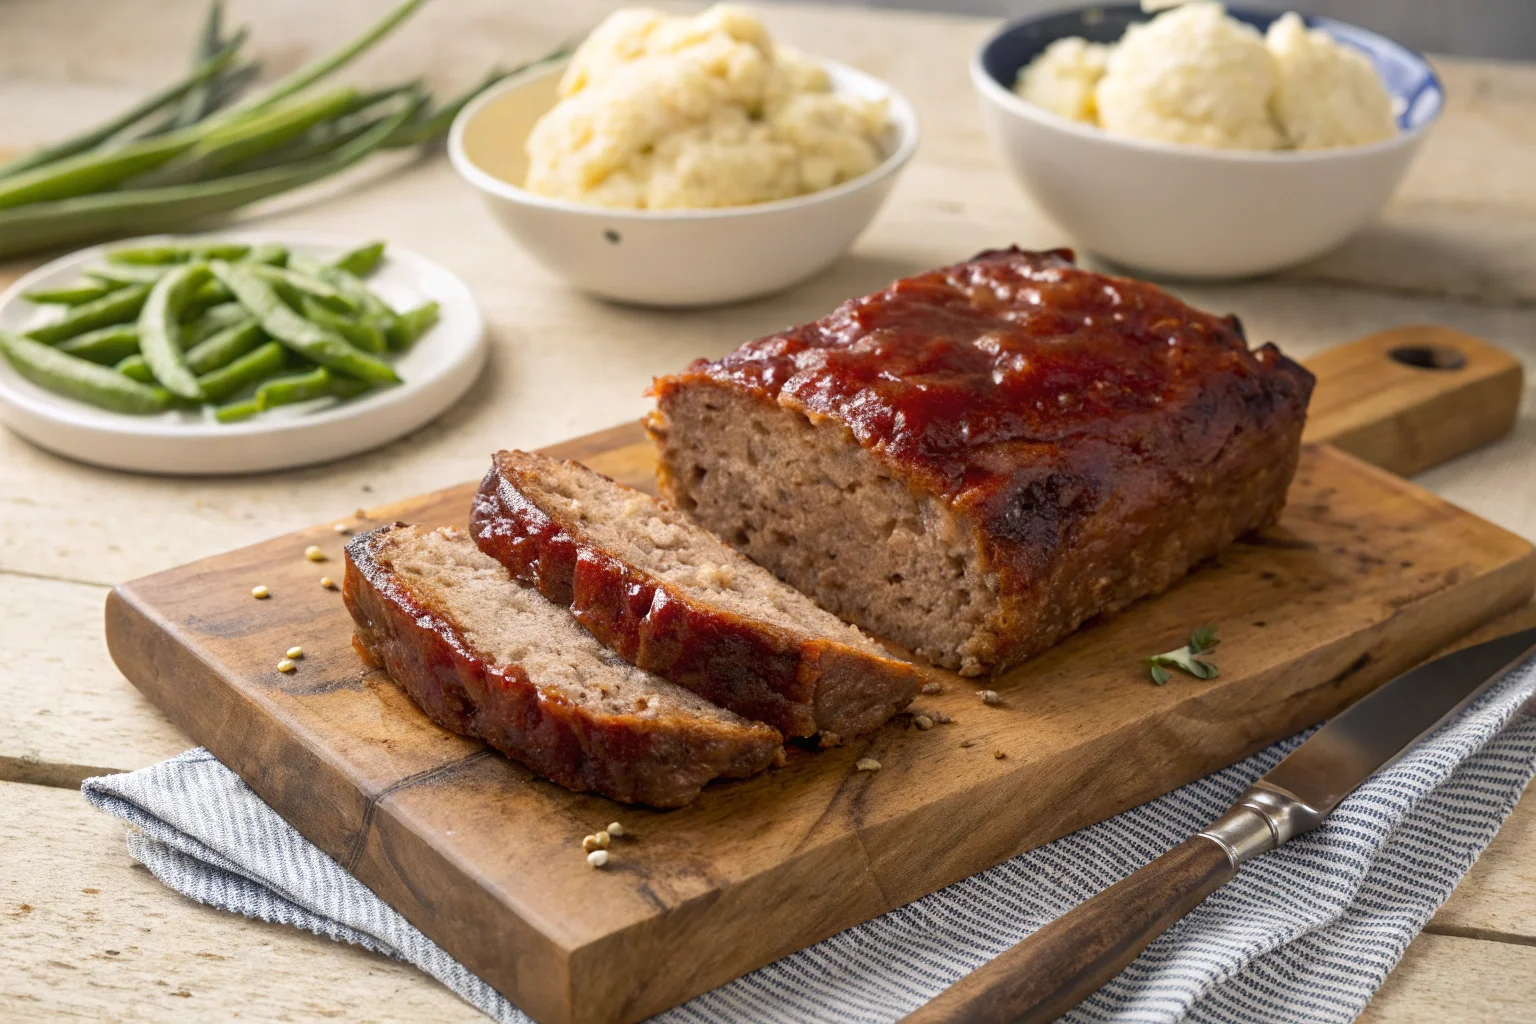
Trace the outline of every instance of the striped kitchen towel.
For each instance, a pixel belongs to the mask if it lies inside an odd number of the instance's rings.
[[[1343,803],[1321,828],[1245,865],[1240,875],[1149,947],[1130,967],[1065,1018],[1075,1024],[1094,1022],[1344,1022],[1359,1014],[1415,936],[1488,844],[1536,771],[1536,720],[1519,713],[1536,688],[1536,661],[1513,673],[1394,766],[1372,778]],[[762,968],[659,1016],[670,1024],[746,1021],[876,1024],[897,1019],[1037,928],[1199,830],[1303,738],[1295,736],[1221,772],[992,868]],[[200,902],[354,943],[413,963],[499,1022],[528,1019],[303,838],[204,749],[138,771],[86,780],[83,792],[94,804],[130,822],[129,851],[170,887]]]

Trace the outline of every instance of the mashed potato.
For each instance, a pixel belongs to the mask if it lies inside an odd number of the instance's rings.
[[[1072,38],[1056,41],[1020,72],[1014,89],[1022,98],[1055,113],[1102,127],[1106,132],[1127,137],[1219,148],[1255,150],[1306,149],[1367,144],[1391,137],[1396,131],[1389,95],[1367,58],[1318,30],[1308,31],[1298,15],[1288,14],[1273,22],[1266,36],[1227,15],[1220,2],[1196,0],[1129,28],[1118,43],[1107,46]]]
[[[1098,84],[1104,73],[1111,46],[1091,43],[1078,37],[1069,37],[1054,41],[1033,61],[1020,72],[1015,91],[1026,100],[1061,116],[1089,123],[1098,123],[1098,115],[1095,95]]]
[[[817,191],[864,174],[882,160],[881,141],[887,126],[884,105],[834,93],[825,71],[773,45],[762,23],[741,11],[721,4],[691,18],[646,10],[620,10],[604,21],[577,50],[559,86],[560,101],[537,122],[525,145],[530,164],[524,187],[547,196],[603,206],[649,209],[706,208],[753,204]]]
[[[1279,85],[1274,100],[1275,111],[1294,149],[1313,149],[1366,144],[1390,138],[1397,133],[1392,100],[1366,56],[1340,44],[1320,30],[1308,30],[1298,15],[1289,12],[1271,24],[1266,34],[1267,48],[1273,53],[1279,72]]]

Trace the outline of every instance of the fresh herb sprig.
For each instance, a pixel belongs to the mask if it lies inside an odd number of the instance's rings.
[[[1183,671],[1197,678],[1206,680],[1218,677],[1220,672],[1215,665],[1203,657],[1220,645],[1215,624],[1198,627],[1191,631],[1188,644],[1175,650],[1149,657],[1146,661],[1152,681],[1157,685],[1164,685],[1171,677],[1170,668]]]

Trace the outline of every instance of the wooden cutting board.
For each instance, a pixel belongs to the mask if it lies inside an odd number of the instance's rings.
[[[948,713],[954,723],[919,732],[905,713],[874,734],[822,753],[792,747],[787,765],[753,779],[710,786],[691,807],[657,813],[559,789],[483,746],[436,729],[383,674],[360,665],[339,594],[317,584],[321,573],[342,576],[341,543],[330,523],[122,585],[107,599],[107,641],[119,668],[193,738],[214,752],[296,827],[442,946],[541,1022],[635,1021],[1021,852],[1166,792],[1316,722],[1475,626],[1530,599],[1536,575],[1532,546],[1382,469],[1416,470],[1500,435],[1512,424],[1522,385],[1519,365],[1498,350],[1443,328],[1407,328],[1325,352],[1311,364],[1320,377],[1306,448],[1283,520],[1166,593],[1089,627],[994,683],[1002,705],[983,705],[974,682],[948,677],[941,694],[921,696],[911,710]],[[633,424],[553,448],[637,487],[651,489],[652,456]],[[1218,623],[1220,679],[1151,685],[1140,659],[1180,645],[1193,625]],[[471,484],[371,510],[359,530],[381,520],[463,525]],[[627,829],[605,870],[588,868],[580,839],[616,819]],[[295,643],[306,652],[295,674],[278,674],[276,662]],[[331,555],[323,565],[304,560],[311,543]],[[879,760],[879,772],[854,770],[862,756]],[[270,600],[252,600],[254,584],[270,586]]]

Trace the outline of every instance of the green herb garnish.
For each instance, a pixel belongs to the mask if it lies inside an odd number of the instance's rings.
[[[1170,668],[1179,669],[1199,679],[1212,679],[1219,676],[1219,671],[1215,665],[1200,656],[1213,651],[1219,644],[1216,625],[1206,625],[1192,630],[1187,645],[1175,650],[1152,656],[1146,660],[1152,680],[1156,685],[1164,685],[1171,677]]]

